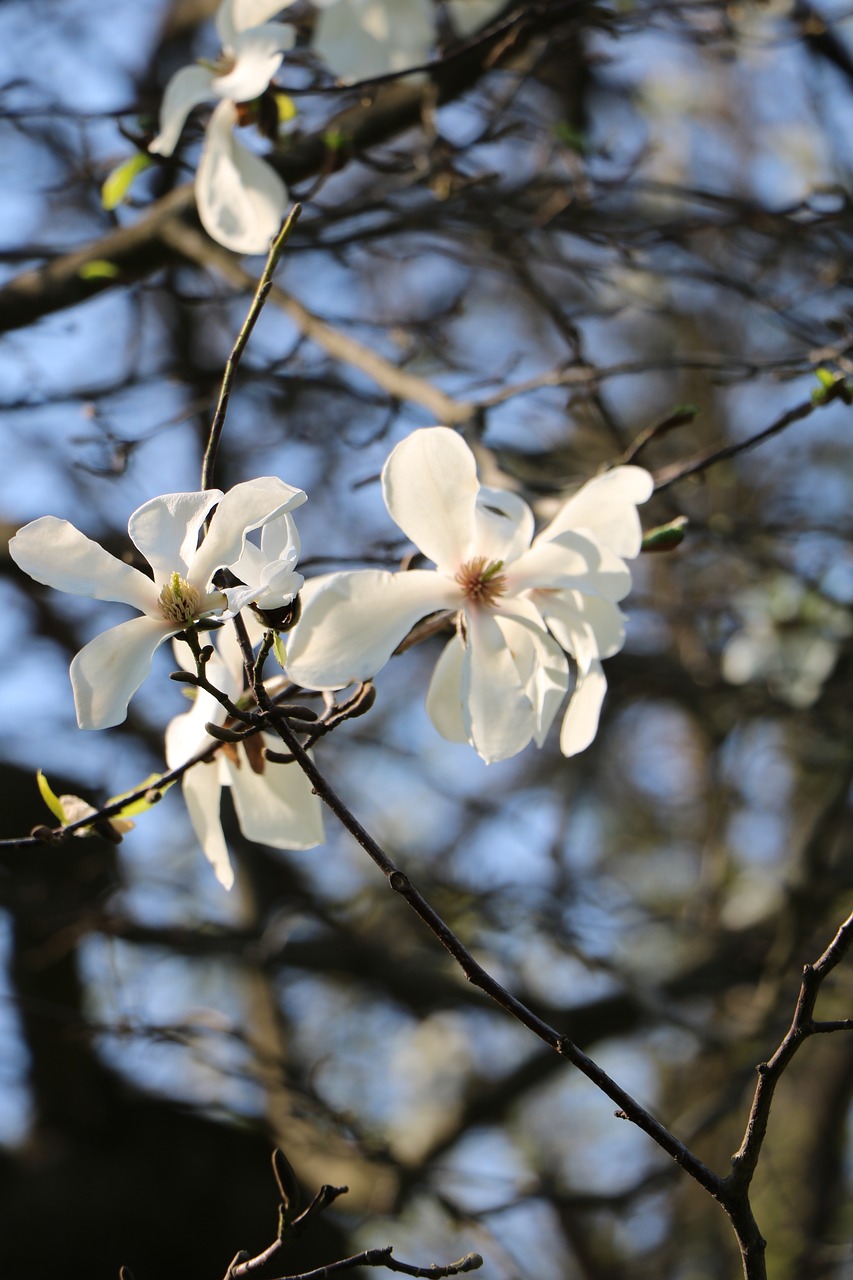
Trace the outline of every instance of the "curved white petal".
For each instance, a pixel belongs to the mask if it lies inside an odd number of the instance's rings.
[[[515,560],[529,548],[534,531],[534,516],[528,505],[516,494],[509,491],[480,487],[475,512],[474,552],[479,556],[483,556],[490,561],[500,560],[505,563]]]
[[[233,128],[236,122],[236,110],[231,100],[224,100],[217,106],[211,118],[196,176],[195,191],[200,221],[213,240],[238,253],[254,254],[266,252],[279,229],[287,207],[287,191],[281,179],[265,161],[245,149],[234,137]]]
[[[426,710],[434,726],[445,740],[462,743],[470,741],[462,702],[462,670],[465,647],[461,638],[457,633],[445,647],[433,671],[426,698]]]
[[[462,665],[462,697],[470,741],[482,758],[488,763],[508,758],[522,750],[533,737],[536,727],[536,716],[512,655],[495,616],[483,610],[466,611],[467,642]]]
[[[636,508],[652,495],[654,484],[652,477],[643,468],[623,465],[590,480],[560,508],[549,525],[544,529],[537,540],[548,541],[568,530],[589,531],[600,542],[618,555],[629,559],[638,556],[642,540],[642,531]]]
[[[625,638],[625,618],[617,605],[603,598],[586,595],[576,591],[538,592],[534,597],[550,630],[565,650],[573,655],[584,669],[592,658],[609,658],[622,649]]]
[[[234,486],[223,495],[211,520],[209,530],[200,547],[194,553],[188,571],[188,580],[199,589],[205,589],[218,568],[232,565],[239,561],[244,551],[247,533],[284,511],[300,506],[308,497],[303,491],[287,484],[275,476],[257,478]]]
[[[505,569],[509,592],[514,593],[524,590],[574,588],[586,594],[599,595],[611,601],[618,601],[630,592],[632,581],[630,572],[624,561],[607,547],[578,532],[568,530],[548,540],[543,540],[541,535],[535,539],[530,549]]]
[[[198,492],[167,494],[154,498],[137,509],[130,517],[128,528],[131,539],[153,569],[156,583],[164,584],[175,571],[185,578],[195,553],[200,530],[209,511],[222,496],[218,489]]]
[[[602,704],[607,686],[600,662],[593,660],[586,674],[578,673],[578,681],[569,703],[561,728],[560,747],[563,754],[568,757],[578,753],[590,745],[597,732]]]
[[[533,708],[535,719],[534,736],[537,746],[541,746],[567,692],[569,683],[568,663],[562,650],[545,628],[544,622],[531,602],[522,599],[510,602],[513,612],[496,614],[496,620],[514,660],[524,688]]]
[[[475,550],[473,546],[475,527],[475,511],[479,490],[474,455],[457,434],[443,426],[416,430],[396,446],[387,460],[382,473],[383,496],[390,515],[411,541],[442,570],[453,575]]]
[[[267,22],[272,17],[292,4],[295,0],[222,0],[216,15],[215,24],[223,48],[233,50],[239,38],[240,33]]]
[[[173,153],[190,111],[195,107],[215,96],[213,71],[198,65],[183,67],[172,76],[165,90],[160,113],[160,131],[148,147],[150,152],[166,156]]]
[[[313,42],[314,49],[338,77],[348,83],[417,65],[425,61],[434,42],[435,32],[434,10],[429,0],[397,0],[392,7],[382,0],[337,0],[336,4],[320,0],[320,10]]]
[[[261,533],[261,550],[268,562],[292,557],[295,565],[301,550],[301,542],[294,518],[288,511],[263,525]]]
[[[139,617],[107,630],[88,643],[72,660],[70,673],[79,727],[86,729],[107,728],[123,722],[126,717],[128,702],[150,672],[154,652],[162,642],[175,632],[175,628],[164,621],[146,617]]]
[[[24,526],[9,542],[9,553],[18,566],[36,581],[67,593],[129,604],[143,612],[160,614],[157,602],[159,589],[146,575],[119,560],[66,521],[52,516],[44,516]]]
[[[440,609],[459,607],[460,589],[439,574],[426,570],[395,574],[366,570],[328,575],[308,582],[302,595],[302,618],[287,639],[287,672],[291,679],[307,688],[332,689],[372,677],[389,659],[393,651],[417,620]]]
[[[306,776],[297,764],[278,764],[267,761],[263,774],[255,774],[243,755],[239,769],[229,762],[233,798],[241,830],[247,839],[277,848],[292,849],[312,848],[324,841],[323,807]],[[270,735],[264,735],[265,744],[273,750],[282,751],[282,743]]]
[[[198,764],[184,775],[182,789],[189,816],[194,830],[205,855],[211,864],[217,879],[227,891],[234,885],[234,875],[220,819],[221,784],[219,774],[218,762]]]
[[[295,41],[295,32],[291,27],[271,23],[250,29],[237,37],[233,50],[236,58],[235,65],[227,74],[216,77],[212,88],[218,96],[236,102],[250,102],[264,93],[280,66],[284,52],[292,48]]]

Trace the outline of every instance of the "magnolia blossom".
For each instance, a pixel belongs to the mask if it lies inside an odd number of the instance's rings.
[[[426,60],[435,41],[435,10],[430,0],[314,0],[320,10],[312,46],[338,78],[349,83],[418,65]]]
[[[214,759],[187,770],[182,779],[183,794],[195,833],[221,884],[228,890],[233,884],[234,876],[219,816],[222,787],[230,787],[240,827],[247,839],[278,848],[302,850],[315,847],[324,840],[322,805],[302,770],[295,764],[270,763],[263,756],[263,746],[282,752],[282,742],[271,734],[259,734],[243,744],[220,744]],[[215,744],[205,729],[205,723],[224,724],[227,710],[210,694],[198,689],[190,711],[171,720],[166,732],[166,757],[170,769],[176,768]],[[232,627],[216,633],[216,650],[206,665],[206,674],[211,683],[236,702],[243,691],[243,662]],[[182,661],[186,650],[176,645],[177,660]]]
[[[9,543],[10,554],[19,567],[39,582],[68,593],[129,604],[143,614],[97,636],[76,655],[69,668],[80,728],[107,728],[125,720],[128,702],[150,671],[155,650],[162,642],[203,618],[243,607],[254,599],[258,591],[249,585],[218,591],[211,583],[216,570],[241,560],[248,532],[306,501],[306,494],[275,477],[263,477],[237,485],[225,494],[218,490],[163,495],[146,503],[133,513],[128,524],[130,539],[152,567],[154,578],[119,560],[62,519],[47,515],[23,527]],[[213,507],[217,507],[201,545],[197,543],[204,521]]]
[[[302,619],[289,638],[287,671],[293,680],[312,688],[338,688],[374,675],[418,620],[441,609],[454,612],[457,631],[440,657],[427,694],[427,710],[445,738],[471,743],[487,763],[513,756],[532,739],[540,746],[571,684],[567,653],[576,661],[575,687],[561,728],[561,750],[569,756],[587,747],[595,735],[606,685],[600,661],[618,651],[624,642],[624,618],[617,604],[629,591],[632,577],[624,559],[638,555],[642,534],[635,506],[650,497],[653,481],[642,468],[619,467],[590,481],[561,507],[549,525],[535,537],[533,512],[516,494],[479,485],[473,454],[455,432],[439,427],[416,431],[394,449],[382,472],[383,495],[390,515],[437,569],[392,573],[366,570],[331,574],[308,583],[302,593]]]
[[[261,527],[260,548],[247,541],[240,559],[230,567],[236,576],[255,591],[252,602],[261,610],[274,611],[290,604],[303,585],[304,577],[295,570],[301,547],[300,540],[293,517],[286,512]]]
[[[212,67],[199,64],[182,68],[169,81],[161,108],[160,131],[148,150],[168,157],[174,151],[188,114],[195,106],[212,99],[220,99],[210,118],[196,177],[195,189],[200,221],[213,239],[238,253],[266,252],[283,219],[288,199],[284,183],[266,162],[242,146],[234,137],[234,127],[242,120],[237,105],[252,102],[263,94],[278,69],[284,52],[293,46],[295,35],[291,27],[265,20],[290,4],[293,0],[223,0],[215,19],[223,50],[219,63]]]

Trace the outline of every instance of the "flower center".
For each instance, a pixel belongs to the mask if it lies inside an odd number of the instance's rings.
[[[167,585],[163,587],[159,596],[159,603],[162,614],[168,622],[186,626],[197,618],[202,608],[202,598],[200,592],[177,573],[173,572]]]
[[[454,579],[460,586],[465,596],[471,603],[487,607],[493,607],[501,595],[505,594],[507,587],[506,575],[502,574],[503,560],[489,561],[484,557],[474,557],[460,567]]]

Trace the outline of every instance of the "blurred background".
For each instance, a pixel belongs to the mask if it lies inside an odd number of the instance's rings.
[[[756,1072],[789,1026],[803,965],[820,954],[851,907],[852,417],[842,397],[820,405],[823,378],[851,375],[853,22],[846,4],[549,1],[474,14],[494,32],[452,54],[456,16],[438,7],[434,73],[350,90],[315,78],[309,9],[296,8],[301,41],[276,78],[298,108],[270,156],[305,208],[238,376],[218,461],[219,486],[274,472],[310,494],[298,517],[306,575],[353,563],[397,565],[408,548],[382,506],[377,476],[391,447],[414,428],[444,420],[475,446],[484,480],[517,489],[542,518],[598,469],[635,455],[661,482],[643,524],[689,517],[683,546],[637,562],[625,651],[605,664],[610,688],[594,746],[567,762],[556,739],[495,766],[438,737],[422,706],[441,636],[396,659],[378,676],[374,711],[324,739],[316,758],[338,791],[490,971],[590,1054],[713,1168],[724,1173],[743,1131]],[[176,787],[116,846],[97,839],[0,851],[0,1251],[9,1275],[115,1277],[123,1263],[141,1280],[221,1277],[238,1249],[260,1250],[274,1238],[278,1197],[268,1158],[280,1145],[309,1198],[323,1182],[350,1188],[267,1274],[290,1274],[381,1244],[420,1267],[480,1251],[490,1280],[715,1280],[740,1274],[736,1246],[721,1210],[579,1075],[471,987],[354,843],[330,818],[323,848],[293,855],[248,844],[224,811],[239,884],[226,895],[203,859]],[[209,2],[5,0],[0,9],[4,197],[0,212],[1,837],[21,836],[48,819],[34,775],[98,804],[164,768],[163,727],[186,706],[163,651],[123,726],[98,733],[77,730],[67,668],[73,653],[123,611],[39,588],[10,562],[5,543],[22,523],[51,512],[124,555],[128,514],[158,492],[195,489],[219,381],[263,261],[238,259],[202,236],[189,195],[205,114],[194,115],[175,161],[148,169],[115,212],[102,209],[100,184],[154,130],[162,89],[174,69],[218,50]],[[828,1035],[808,1043],[782,1081],[756,1183],[755,1208],[775,1280],[851,1277],[853,1041]],[[853,981],[842,965],[821,995],[820,1017],[849,1015]],[[792,410],[791,424],[746,446]]]

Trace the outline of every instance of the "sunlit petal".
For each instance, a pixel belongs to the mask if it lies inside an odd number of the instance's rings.
[[[539,535],[540,540],[547,541],[568,530],[586,530],[618,556],[634,558],[639,552],[643,534],[635,506],[646,502],[653,492],[653,479],[645,469],[623,465],[590,480],[560,508],[549,525]]]
[[[583,666],[593,657],[608,658],[622,649],[625,637],[625,618],[616,604],[599,597],[589,596],[573,591],[537,592],[536,599],[548,627],[565,650],[574,655]]]
[[[98,544],[89,539],[67,521],[46,515],[24,526],[9,542],[9,553],[19,567],[38,582],[68,593],[129,604],[143,612],[158,614],[157,598],[160,590],[146,575],[117,559]]]
[[[564,756],[572,756],[586,749],[593,740],[597,732],[602,704],[606,691],[606,680],[600,663],[593,659],[587,672],[578,674],[578,681],[569,703],[561,728],[560,747]]]
[[[467,642],[462,665],[462,694],[469,739],[482,758],[488,763],[508,758],[522,750],[534,736],[536,720],[531,702],[496,618],[482,610],[470,610],[466,616]]]
[[[367,570],[335,574],[307,582],[302,597],[302,618],[287,639],[287,671],[292,680],[308,688],[337,688],[372,677],[389,659],[394,649],[418,620],[437,610],[459,607],[459,591],[452,582],[429,570],[396,574]]]
[[[189,572],[189,580],[200,589],[206,586],[218,568],[232,565],[239,560],[243,552],[247,533],[283,511],[297,507],[306,501],[305,493],[274,476],[262,477],[236,485],[223,495],[212,518],[208,534],[193,557]]]
[[[196,176],[195,191],[200,220],[210,236],[219,243],[239,253],[253,254],[266,252],[280,227],[287,207],[287,192],[283,182],[269,164],[243,147],[234,137],[233,128],[236,123],[236,110],[231,100],[223,100],[215,110],[210,122]]]
[[[107,728],[123,722],[126,717],[128,702],[150,672],[154,651],[176,629],[164,621],[143,616],[123,623],[102,633],[86,645],[72,660],[70,672],[79,726],[85,729]]]
[[[544,622],[531,602],[522,598],[510,602],[512,614],[499,614],[496,619],[515,664],[527,695],[532,705],[535,717],[534,739],[541,746],[565,696],[569,685],[568,662],[562,649],[545,628]]]
[[[548,540],[540,534],[534,541],[531,548],[505,569],[510,590],[575,588],[585,593],[599,595],[611,601],[618,601],[629,593],[631,586],[631,574],[623,560],[608,548],[577,532],[568,530]]]
[[[218,489],[198,492],[167,494],[154,498],[139,508],[131,515],[128,526],[131,539],[153,569],[156,583],[164,584],[175,571],[185,578],[196,551],[200,530],[209,511],[223,495]]]
[[[383,495],[391,517],[418,548],[441,569],[452,575],[471,553],[475,529],[475,511],[479,489],[474,456],[461,438],[449,429],[440,427],[416,430],[394,448],[382,472]]]
[[[213,85],[215,75],[208,69],[198,65],[183,67],[172,76],[165,90],[160,113],[160,131],[148,147],[150,152],[166,156],[173,153],[190,111],[195,107],[215,96]]]

